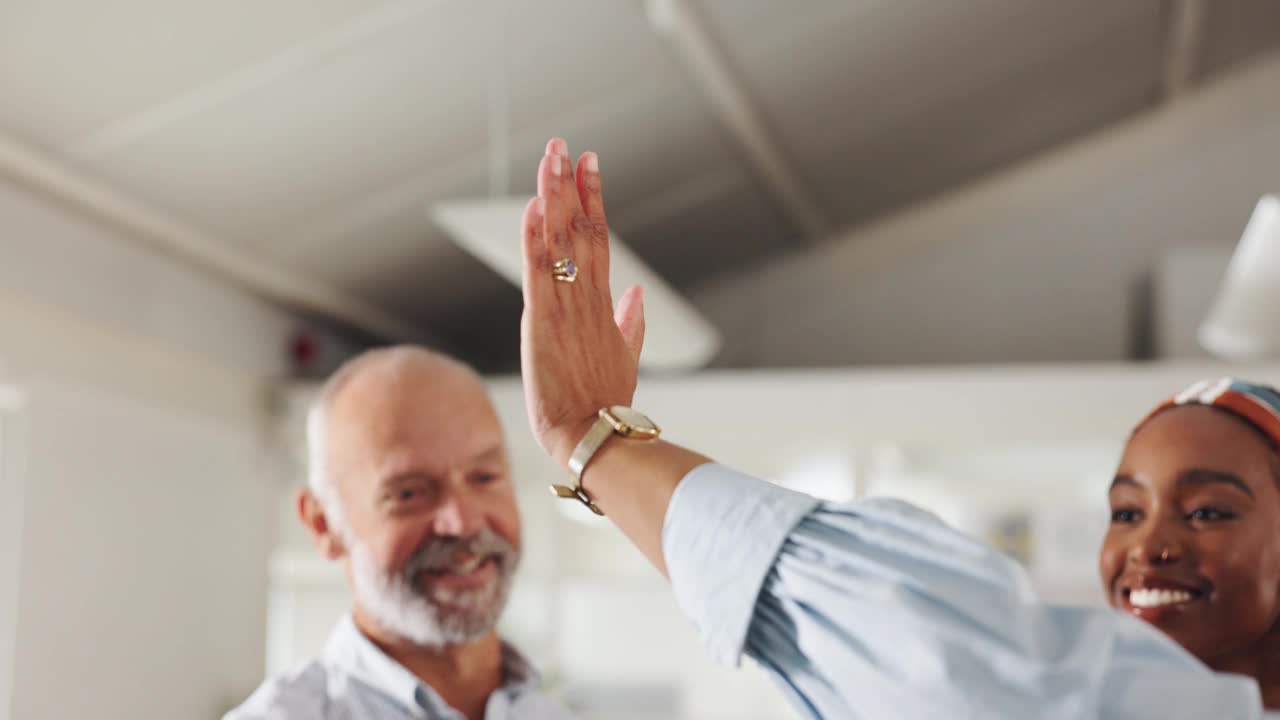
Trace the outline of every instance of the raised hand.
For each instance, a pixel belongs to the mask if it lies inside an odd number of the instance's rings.
[[[637,381],[637,371],[644,333],[642,291],[638,285],[627,290],[614,308],[609,281],[609,235],[602,194],[598,158],[593,152],[582,155],[575,171],[564,139],[549,140],[538,171],[538,196],[527,205],[522,224],[524,260],[522,336],[521,348],[523,380],[530,423],[539,444],[563,466],[603,406],[631,404]]]

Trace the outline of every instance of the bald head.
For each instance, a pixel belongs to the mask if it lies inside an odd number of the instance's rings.
[[[481,378],[471,367],[449,356],[414,345],[400,345],[370,350],[350,359],[331,375],[312,404],[307,419],[308,483],[335,519],[344,517],[339,490],[339,478],[350,469],[352,445],[365,446],[372,443],[412,439],[404,436],[430,434],[432,430],[449,425],[449,416],[463,408],[469,416],[490,416],[496,426],[497,420]]]

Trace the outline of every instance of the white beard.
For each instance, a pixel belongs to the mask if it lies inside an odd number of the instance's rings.
[[[507,601],[518,555],[514,550],[503,555],[496,577],[483,587],[460,592],[432,589],[420,590],[413,582],[414,570],[387,574],[377,564],[365,545],[359,542],[349,545],[350,569],[356,602],[381,629],[421,646],[435,649],[474,641],[492,631]],[[414,568],[416,564],[412,558],[405,568]]]

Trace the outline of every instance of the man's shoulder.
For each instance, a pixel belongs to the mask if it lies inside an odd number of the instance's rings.
[[[331,672],[320,659],[313,659],[298,664],[289,670],[267,679],[240,705],[225,715],[223,720],[292,720],[296,718],[324,718],[329,705]]]

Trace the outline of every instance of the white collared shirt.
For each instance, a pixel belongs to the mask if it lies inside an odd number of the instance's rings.
[[[336,625],[321,656],[306,662],[286,673],[267,680],[243,704],[226,715],[223,720],[465,720],[460,712],[448,706],[437,692],[383,652],[356,627],[351,615],[347,614]],[[485,720],[571,720],[574,716],[559,702],[540,690],[536,673],[514,648],[504,645],[503,652],[504,683],[487,700]]]

